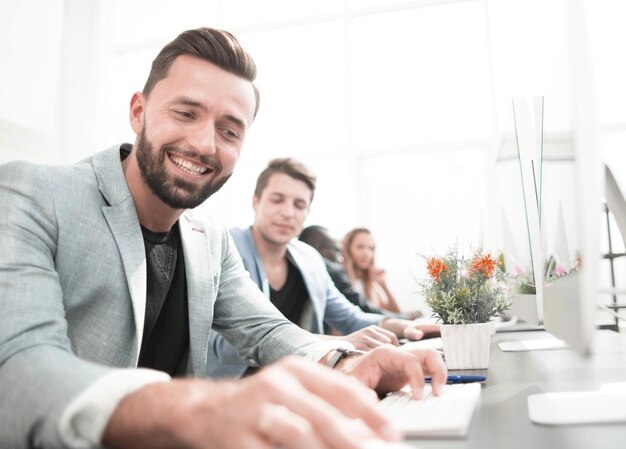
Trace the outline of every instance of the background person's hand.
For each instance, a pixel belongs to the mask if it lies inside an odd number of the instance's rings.
[[[413,320],[418,318],[422,318],[424,315],[422,311],[420,310],[416,310],[412,311],[404,312],[404,313],[408,318],[409,320]]]
[[[354,379],[300,358],[288,357],[244,380],[233,382],[215,382],[204,380],[179,380],[150,384],[125,397],[114,412],[105,430],[102,443],[107,447],[124,449],[153,448],[236,449],[271,449],[277,446],[293,449],[359,449],[363,439],[382,438],[392,441],[400,437],[378,410],[376,395]],[[356,426],[357,421],[365,424]],[[347,418],[361,418],[356,421]]]
[[[410,321],[403,330],[404,337],[410,340],[418,340],[426,338],[431,338],[440,337],[441,333],[440,326],[436,324],[419,324],[413,321]]]
[[[440,336],[440,326],[435,324],[420,324],[414,321],[395,318],[386,318],[381,324],[382,327],[396,334],[400,338],[406,338],[409,340],[419,340],[425,338],[431,338]]]
[[[366,351],[384,344],[390,344],[395,346],[399,345],[398,339],[395,333],[375,325],[371,325],[343,337],[334,337],[351,343],[356,349]]]
[[[386,273],[385,269],[379,267],[373,266],[371,266],[368,271],[369,272],[369,276],[376,282],[380,283],[381,284],[385,284],[386,282]]]
[[[381,395],[389,392],[398,390],[408,384],[411,386],[413,396],[417,399],[421,398],[424,382],[424,376],[432,375],[432,386],[434,395],[439,395],[447,379],[447,369],[439,351],[427,349],[412,349],[407,351],[391,346],[380,346],[359,357],[344,358],[336,367],[340,370],[355,377]]]

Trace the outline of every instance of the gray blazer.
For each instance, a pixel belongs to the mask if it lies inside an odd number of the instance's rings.
[[[143,330],[146,292],[146,263],[142,236],[133,200],[124,177],[120,160],[120,146],[115,146],[75,165],[54,167],[15,162],[0,166],[0,335],[0,447],[14,449],[32,447],[64,447],[57,429],[60,416],[68,403],[113,367],[136,368]],[[245,271],[228,232],[213,214],[196,215],[188,210],[180,219],[188,292],[190,338],[189,375],[206,374],[209,334],[212,327],[237,348],[240,356],[253,364],[265,365],[289,353],[304,353],[319,340],[289,322],[267,301]]]

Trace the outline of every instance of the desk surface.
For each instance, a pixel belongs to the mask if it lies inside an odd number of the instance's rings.
[[[596,331],[592,356],[584,358],[569,350],[553,350],[518,352],[503,352],[496,346],[500,341],[527,340],[546,337],[545,332],[535,332],[498,333],[493,337],[490,353],[490,365],[488,370],[475,370],[476,373],[486,373],[487,381],[483,384],[480,403],[474,414],[467,439],[457,440],[431,440],[423,439],[407,441],[412,445],[425,449],[451,449],[464,448],[487,449],[493,448],[522,449],[583,449],[626,448],[626,424],[585,425],[571,426],[549,426],[534,424],[528,418],[527,396],[537,393],[564,391],[597,390],[602,383],[615,382],[626,382],[626,336],[609,331]]]

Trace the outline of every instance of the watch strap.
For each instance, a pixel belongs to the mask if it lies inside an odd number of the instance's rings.
[[[328,362],[327,361],[327,366],[334,369],[336,365],[344,358],[356,356],[360,356],[364,354],[364,352],[359,350],[352,350],[344,348],[337,348],[335,352]]]

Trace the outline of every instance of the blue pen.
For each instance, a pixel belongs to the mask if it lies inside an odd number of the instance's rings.
[[[461,383],[478,382],[482,382],[486,380],[486,376],[478,375],[449,375],[447,378],[447,383]],[[431,376],[425,376],[425,382],[431,382],[432,380]]]

